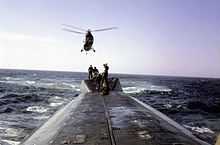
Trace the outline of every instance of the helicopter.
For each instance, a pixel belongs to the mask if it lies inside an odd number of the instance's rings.
[[[117,29],[117,27],[112,27],[100,29],[93,30],[89,29],[87,30],[82,28],[76,27],[72,25],[65,24],[61,24],[67,28],[63,28],[64,31],[66,31],[79,34],[84,34],[85,36],[85,40],[82,42],[84,42],[83,49],[81,49],[81,52],[85,51],[87,55],[87,53],[88,51],[93,50],[94,53],[95,51],[95,50],[92,46],[94,42],[94,38],[92,34],[92,32],[97,32],[106,31],[110,30]]]

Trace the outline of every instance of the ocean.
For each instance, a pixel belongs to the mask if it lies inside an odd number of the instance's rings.
[[[72,100],[74,100],[80,93],[80,84],[82,79],[87,79],[87,73],[71,72],[34,71],[20,70],[0,70],[0,145],[18,145],[26,137],[31,134],[44,123],[58,110],[63,106]],[[120,74],[110,74],[111,77],[119,77],[124,92],[127,94],[135,97],[147,104],[159,110],[182,125],[199,138],[211,144],[214,144],[216,137],[220,132],[220,79],[202,78],[173,77],[163,76],[132,75]]]

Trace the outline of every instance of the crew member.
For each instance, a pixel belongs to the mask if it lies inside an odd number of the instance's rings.
[[[102,94],[104,95],[108,95],[109,93],[109,89],[108,76],[108,72],[109,68],[107,64],[103,64],[104,68],[104,71],[102,75]]]
[[[96,89],[99,93],[101,87],[102,79],[102,75],[100,74],[98,74],[96,78]]]
[[[88,70],[89,76],[88,74],[88,78],[90,81],[93,77],[93,68],[91,64]]]
[[[95,67],[94,66],[93,73],[93,77],[96,78],[98,77],[99,72],[97,68]]]

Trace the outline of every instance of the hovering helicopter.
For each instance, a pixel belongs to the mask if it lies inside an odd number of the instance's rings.
[[[76,27],[72,25],[63,24],[63,26],[67,27],[65,28],[63,28],[63,30],[74,33],[81,34],[85,34],[85,37],[83,49],[81,49],[81,52],[85,51],[87,52],[91,50],[93,50],[94,53],[95,51],[96,50],[92,47],[94,40],[94,36],[93,38],[92,32],[97,32],[110,30],[115,29],[117,29],[117,27],[113,27],[100,29],[92,30],[88,29],[88,30],[77,27]],[[78,31],[73,30],[75,29]]]

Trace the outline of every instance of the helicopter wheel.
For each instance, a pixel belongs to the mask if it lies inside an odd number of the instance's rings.
[[[83,52],[83,49],[81,49],[81,52]]]
[[[93,47],[93,52],[97,52],[96,51]]]

